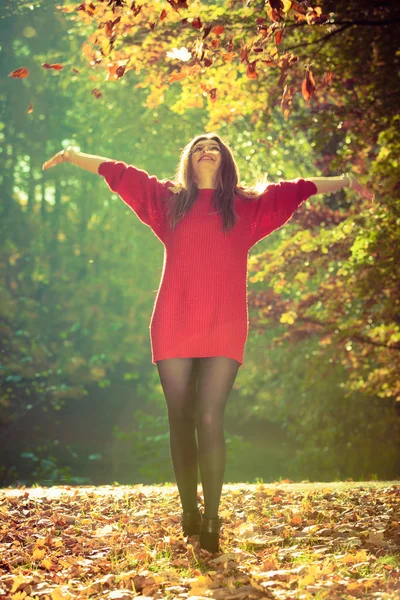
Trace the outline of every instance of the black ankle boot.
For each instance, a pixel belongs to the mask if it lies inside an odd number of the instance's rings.
[[[200,531],[200,547],[207,550],[212,553],[219,552],[219,536],[222,523],[221,517],[212,518],[208,518],[202,515]]]
[[[183,511],[182,513],[181,522],[184,536],[198,535],[200,532],[201,518],[201,514],[198,508],[197,510],[188,512]]]

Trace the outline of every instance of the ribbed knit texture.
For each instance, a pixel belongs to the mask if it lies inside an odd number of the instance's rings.
[[[98,173],[104,177],[110,189],[118,194],[122,199],[136,214],[142,222],[149,226],[164,245],[164,260],[160,286],[157,293],[150,324],[150,336],[152,352],[152,362],[175,357],[196,357],[223,356],[235,359],[242,365],[248,328],[247,283],[247,266],[248,252],[252,246],[288,221],[292,214],[305,199],[318,192],[314,183],[300,178],[268,185],[263,195],[257,201],[235,197],[236,225],[224,235],[221,218],[212,203],[213,189],[201,189],[192,208],[173,229],[167,224],[167,201],[174,194],[170,189],[174,184],[169,181],[162,182],[143,171],[123,162],[105,161],[98,167]]]

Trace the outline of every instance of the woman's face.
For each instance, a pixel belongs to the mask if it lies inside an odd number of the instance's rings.
[[[215,140],[209,139],[203,139],[196,143],[191,150],[191,157],[193,170],[196,182],[200,182],[206,177],[208,180],[210,175],[214,175],[216,174],[221,163],[221,152],[219,143]]]

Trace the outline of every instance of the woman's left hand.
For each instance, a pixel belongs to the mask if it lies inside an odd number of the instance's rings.
[[[351,173],[348,174],[351,182],[351,189],[355,190],[359,195],[365,198],[371,200],[375,200],[375,193],[365,186],[364,186],[359,182],[357,180],[355,176]]]

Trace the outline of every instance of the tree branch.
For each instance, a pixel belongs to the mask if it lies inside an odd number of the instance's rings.
[[[285,52],[298,48],[320,43],[325,42],[330,38],[337,34],[342,32],[350,27],[350,25],[347,25],[335,30],[320,38],[316,40],[309,42],[297,44],[288,48],[284,48]]]
[[[372,21],[359,19],[355,19],[350,21],[328,21],[323,23],[319,23],[311,24],[307,22],[289,22],[289,24],[285,24],[285,28],[308,26],[313,27],[317,25],[323,26],[330,25],[360,26],[379,26],[392,25],[400,22],[400,18],[393,19],[385,19],[378,21]]]
[[[354,340],[371,345],[378,347],[387,348],[385,349],[400,351],[400,344],[387,345],[383,342],[379,342],[367,337],[360,334],[348,333],[343,332],[348,339]],[[297,320],[304,323],[309,323],[320,326],[322,328],[326,328],[327,322],[321,322],[314,318],[310,317],[301,317]],[[334,335],[333,330],[328,329],[328,331]],[[331,322],[330,324],[336,326],[336,323]]]

